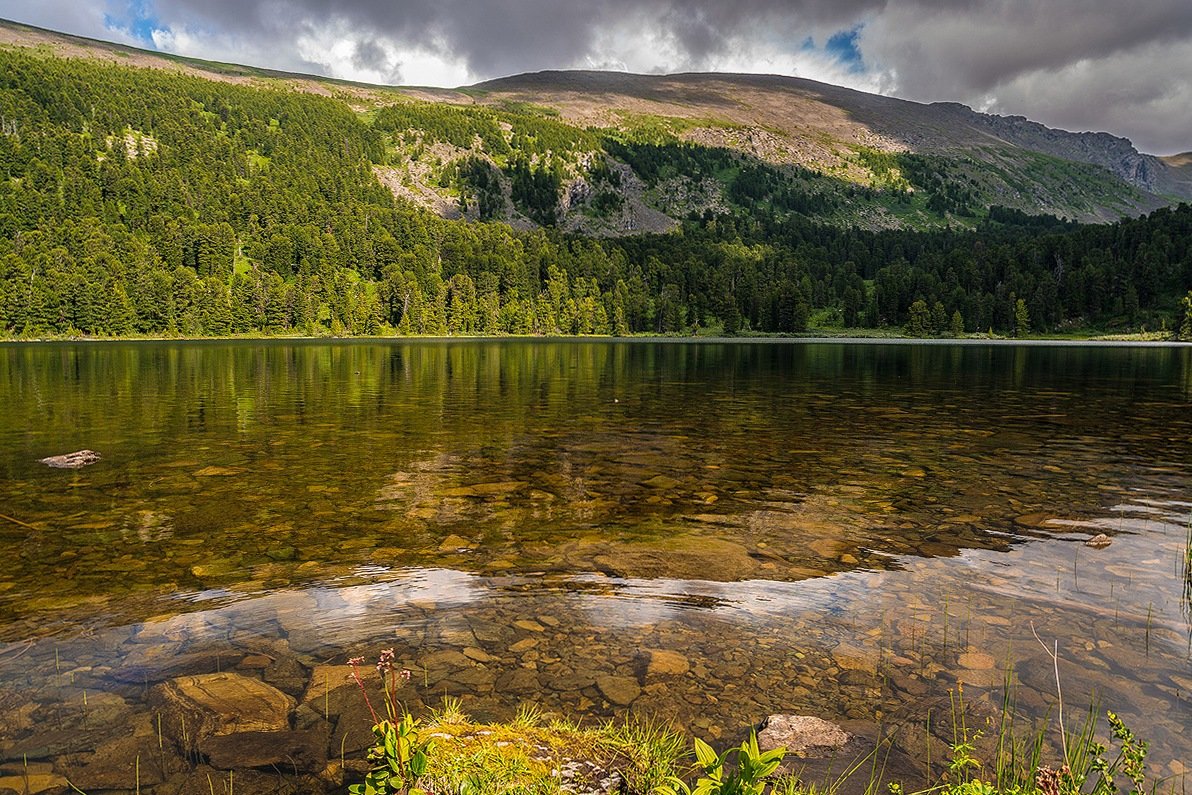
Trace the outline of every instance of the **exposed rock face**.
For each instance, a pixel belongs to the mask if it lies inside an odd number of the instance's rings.
[[[764,726],[757,736],[761,750],[785,748],[789,754],[803,758],[823,758],[835,756],[844,750],[851,739],[851,735],[835,724],[813,716],[793,715],[772,715],[766,719]]]
[[[91,450],[81,450],[76,452],[39,459],[39,462],[53,468],[64,469],[78,469],[97,462],[101,460],[101,454]]]
[[[934,107],[945,109],[963,117],[964,121],[1003,140],[1030,150],[1041,152],[1068,160],[1087,163],[1103,167],[1125,182],[1148,192],[1157,193],[1179,190],[1181,195],[1187,196],[1186,187],[1181,188],[1171,173],[1173,169],[1160,158],[1139,152],[1129,140],[1101,132],[1072,132],[1050,128],[1021,116],[1002,116],[977,112],[960,103],[934,103]]]

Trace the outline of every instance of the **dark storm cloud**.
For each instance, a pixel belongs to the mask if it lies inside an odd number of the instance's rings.
[[[1020,113],[1051,124],[1080,129],[1103,129],[1130,136],[1145,149],[1170,151],[1192,147],[1192,3],[1187,0],[688,0],[149,0],[43,0],[30,10],[28,0],[0,0],[0,14],[94,35],[106,12],[119,19],[135,6],[146,6],[164,30],[154,40],[164,49],[232,57],[285,69],[313,62],[321,71],[342,76],[399,76],[409,80],[478,80],[537,69],[612,66],[647,72],[722,68],[794,72],[921,100],[955,100],[1004,113]],[[426,71],[426,57],[453,65],[434,74]]]
[[[724,50],[734,35],[767,20],[800,19],[807,23],[844,23],[881,5],[878,0],[771,2],[760,0],[726,3],[709,0],[652,0],[412,0],[351,0],[344,2],[313,0],[158,0],[153,4],[159,17],[165,21],[219,31],[235,31],[243,36],[283,37],[336,22],[407,47],[441,41],[476,74],[483,77],[573,64],[591,55],[601,31],[634,20],[666,30],[687,56],[697,59]]]
[[[366,69],[376,71],[391,71],[394,67],[393,60],[386,48],[375,39],[363,39],[355,43],[351,58],[351,62],[354,67],[362,70]]]

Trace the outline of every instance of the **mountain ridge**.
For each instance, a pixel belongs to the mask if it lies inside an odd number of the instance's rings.
[[[92,58],[135,67],[168,69],[207,79],[289,89],[342,99],[359,114],[410,101],[501,112],[510,107],[532,108],[581,129],[629,130],[662,124],[677,143],[736,152],[746,167],[752,161],[786,174],[808,172],[881,191],[924,191],[906,179],[906,154],[929,157],[937,188],[974,194],[969,205],[1002,205],[1029,213],[1045,213],[1087,221],[1105,221],[1149,211],[1192,196],[1192,165],[1139,152],[1129,140],[1106,133],[1060,131],[1019,116],[993,116],[954,102],[919,103],[794,76],[700,72],[655,75],[589,70],[546,70],[503,77],[455,88],[380,85],[195,59],[0,20],[0,46],[49,49],[54,56]],[[834,222],[874,228],[968,222],[963,212],[905,213],[882,198],[868,205],[849,189],[846,203],[857,204],[855,211],[838,211]],[[614,224],[620,232],[663,230],[669,226],[658,216],[718,204],[724,191],[698,175],[682,175],[680,194],[712,191],[706,202],[665,208],[652,205],[632,190],[622,192],[638,218]],[[452,218],[455,195],[436,187],[443,174],[412,175],[408,168],[399,175],[378,173],[378,178],[396,193]],[[448,169],[474,155],[492,161],[490,152],[466,146],[440,153]],[[570,179],[558,207],[564,217],[571,206],[566,190],[589,190],[582,180]],[[586,219],[572,217],[572,227],[593,230]],[[579,177],[583,164],[571,163],[572,177]],[[502,216],[517,223],[515,211]],[[814,189],[839,194],[835,187]]]
[[[624,89],[627,82],[643,86],[656,83],[700,81],[719,82],[758,87],[786,88],[843,109],[872,129],[912,148],[921,147],[938,152],[963,143],[980,142],[982,135],[990,135],[1004,143],[1066,159],[1104,167],[1128,183],[1152,193],[1176,192],[1181,198],[1192,198],[1192,194],[1165,172],[1172,167],[1161,157],[1139,151],[1129,139],[1106,132],[1087,131],[1077,132],[1050,127],[1021,115],[1004,116],[979,112],[962,103],[946,101],[927,103],[875,94],[801,77],[770,74],[691,72],[657,75],[603,72],[592,70],[545,70],[486,81],[464,88],[528,95],[526,85],[541,84],[553,80],[557,83],[595,82],[597,90]],[[918,123],[909,129],[886,122],[894,113],[877,114],[878,109],[902,111],[895,116]],[[952,135],[939,135],[938,122],[951,121]],[[967,128],[975,134],[968,142],[954,134]],[[930,116],[935,110],[946,115],[943,119]],[[918,118],[907,119],[907,113]]]

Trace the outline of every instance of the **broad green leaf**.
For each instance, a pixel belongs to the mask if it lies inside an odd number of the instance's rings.
[[[706,769],[711,768],[721,763],[721,761],[713,749],[705,742],[699,738],[695,738],[694,742],[696,757],[700,764]]]

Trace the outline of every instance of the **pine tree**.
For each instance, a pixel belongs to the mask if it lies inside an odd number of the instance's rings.
[[[133,305],[123,286],[118,284],[113,287],[109,316],[105,324],[105,331],[114,336],[127,336],[135,331],[136,316]]]
[[[1015,301],[1014,312],[1015,336],[1020,338],[1024,337],[1029,333],[1030,327],[1029,315],[1025,301],[1020,298]]]
[[[924,299],[918,299],[911,304],[909,311],[909,318],[904,330],[908,336],[917,337],[926,337],[931,335],[931,313]]]
[[[261,329],[262,324],[258,318],[256,286],[250,277],[243,273],[233,276],[230,288],[230,306],[231,332],[241,334]]]
[[[1189,290],[1181,302],[1184,309],[1183,319],[1180,328],[1180,337],[1185,340],[1192,340],[1192,290]]]
[[[965,335],[965,328],[963,318],[959,310],[955,310],[951,317],[950,333],[953,338],[963,338]]]
[[[618,279],[611,295],[612,313],[612,334],[616,336],[627,336],[630,332],[626,312],[626,306],[628,299],[628,288],[623,280]]]

